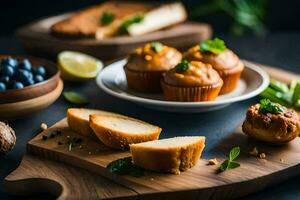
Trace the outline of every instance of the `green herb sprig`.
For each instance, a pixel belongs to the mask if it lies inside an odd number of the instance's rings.
[[[128,33],[128,29],[131,25],[142,22],[144,19],[144,15],[143,13],[139,13],[134,16],[128,19],[124,20],[120,26],[119,31],[122,34]]]
[[[113,13],[109,12],[103,12],[100,21],[101,19],[101,22],[103,25],[107,25],[111,23],[115,20],[115,15]]]
[[[228,159],[226,160],[220,165],[219,170],[222,172],[228,169],[233,169],[238,167],[241,165],[238,163],[233,161],[239,156],[240,152],[240,147],[235,147],[231,149],[229,153]]]
[[[286,84],[275,80],[270,80],[270,84],[269,85],[260,95],[261,98],[269,99],[271,101],[279,104],[286,107],[292,107],[296,109],[300,109],[300,82],[296,80],[292,80],[290,84]]]
[[[200,51],[203,52],[210,52],[215,54],[219,54],[223,52],[224,50],[225,52],[226,47],[225,42],[222,40],[218,38],[216,38],[212,40],[207,40],[202,42],[199,44],[200,48]]]
[[[152,42],[151,45],[152,49],[156,52],[158,53],[158,52],[162,51],[164,46],[163,45],[162,43],[155,41],[157,42]]]
[[[284,111],[282,106],[276,103],[271,102],[269,99],[261,99],[260,102],[260,106],[259,111],[262,113],[274,113],[274,114],[283,112]]]
[[[120,175],[128,175],[136,177],[139,177],[144,175],[144,171],[143,169],[133,165],[131,157],[128,157],[124,158],[113,161],[107,165],[106,169],[112,173]]]
[[[76,92],[72,92],[70,91],[68,92],[64,92],[63,95],[65,99],[69,102],[73,104],[85,104],[89,103],[89,102],[86,96],[83,95]]]
[[[189,64],[188,60],[183,59],[180,63],[175,66],[176,71],[180,72],[184,72],[184,71],[188,70],[190,63]]]

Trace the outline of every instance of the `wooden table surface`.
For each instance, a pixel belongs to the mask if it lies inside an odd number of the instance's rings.
[[[89,82],[82,85],[66,84],[65,91],[73,90],[82,92],[88,96],[91,102],[87,107],[94,107],[121,113],[131,116],[140,116],[144,120],[161,125],[165,132],[165,137],[171,137],[179,133],[192,134],[201,132],[208,137],[207,144],[215,144],[233,130],[243,120],[246,108],[257,99],[253,99],[232,105],[222,110],[214,112],[208,113],[185,115],[187,114],[176,114],[154,111],[140,107],[131,103],[112,98],[99,90],[94,82]],[[257,38],[250,36],[240,37],[240,38],[227,35],[221,35],[220,37],[226,40],[229,47],[238,53],[242,58],[279,67],[300,73],[300,69],[298,66],[300,62],[299,54],[300,50],[300,33],[295,32],[293,33],[281,33],[271,34],[263,38]],[[17,144],[14,150],[7,155],[0,158],[0,175],[2,179],[13,170],[17,167],[25,151],[27,141],[31,139],[39,130],[39,126],[41,122],[45,122],[50,125],[65,115],[65,110],[69,105],[61,96],[58,101],[50,107],[43,111],[37,114],[28,116],[27,118],[12,122],[11,125],[16,131],[17,137]],[[256,199],[298,199],[300,195],[299,185],[300,181],[299,177],[295,177],[289,181],[256,194],[243,198],[247,200]],[[22,50],[15,39],[8,37],[0,37],[0,53],[22,53]],[[23,197],[16,197],[8,194],[0,186],[0,199],[20,199]],[[42,194],[34,198],[52,199],[54,198],[46,194]],[[232,117],[227,119],[221,115],[225,112],[230,113]]]

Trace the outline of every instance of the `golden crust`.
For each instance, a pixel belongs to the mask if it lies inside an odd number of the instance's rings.
[[[91,128],[99,139],[107,146],[116,149],[128,149],[130,144],[139,143],[148,141],[157,140],[158,139],[161,132],[161,128],[156,126],[156,130],[151,133],[131,134],[125,132],[121,132],[107,127],[98,122],[102,119],[99,116],[95,115],[90,115],[90,126]],[[137,121],[141,123],[148,124],[148,123],[138,120],[132,118],[124,117],[119,117],[123,119],[133,120]]]
[[[180,171],[185,171],[190,168],[194,166],[198,161],[201,156],[203,150],[205,146],[205,137],[202,137],[198,142],[187,145],[183,147],[170,148],[166,149],[161,148],[161,149],[157,148],[145,147],[131,145],[130,148],[132,155],[133,163],[138,166],[147,169],[160,172],[165,172],[169,173],[180,174]]]
[[[86,137],[88,137],[97,138],[92,130],[89,125],[89,115],[92,114],[110,115],[117,116],[123,116],[115,113],[98,110],[94,109],[74,108],[69,108],[67,111],[67,121],[70,129]]]

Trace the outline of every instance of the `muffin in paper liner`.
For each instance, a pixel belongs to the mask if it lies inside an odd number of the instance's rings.
[[[239,82],[242,71],[240,70],[227,70],[229,71],[224,70],[222,71],[218,71],[219,74],[223,81],[223,85],[221,90],[220,93],[221,94],[225,94],[230,92],[234,90]]]
[[[164,71],[137,71],[128,69],[126,66],[124,68],[126,76],[128,87],[139,92],[153,93],[157,93],[162,91],[161,90],[160,80]]]
[[[207,101],[212,101],[216,99],[222,87],[223,83],[222,79],[217,83],[213,85],[207,85],[195,87],[189,87],[175,86],[168,84],[162,79],[161,81],[161,85],[162,87],[165,100],[170,101],[192,102]]]

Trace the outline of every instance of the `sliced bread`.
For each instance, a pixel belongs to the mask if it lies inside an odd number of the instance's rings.
[[[192,167],[196,164],[200,157],[205,146],[205,137],[201,136],[189,136],[185,137],[176,137],[172,138],[146,142],[137,144],[130,145],[130,150],[132,154],[133,164],[140,167],[154,171],[174,173],[175,174],[179,174],[181,170],[182,172]]]
[[[100,110],[93,109],[75,108],[71,108],[67,110],[67,119],[69,127],[74,131],[84,136],[92,137],[96,137],[93,132],[89,125],[89,116],[92,114],[109,115],[113,115],[122,116],[117,114]]]
[[[94,115],[90,115],[90,126],[98,138],[107,146],[112,148],[121,149],[127,149],[129,146],[131,144],[149,141],[156,140],[158,139],[161,131],[161,128],[139,120],[123,116]]]

